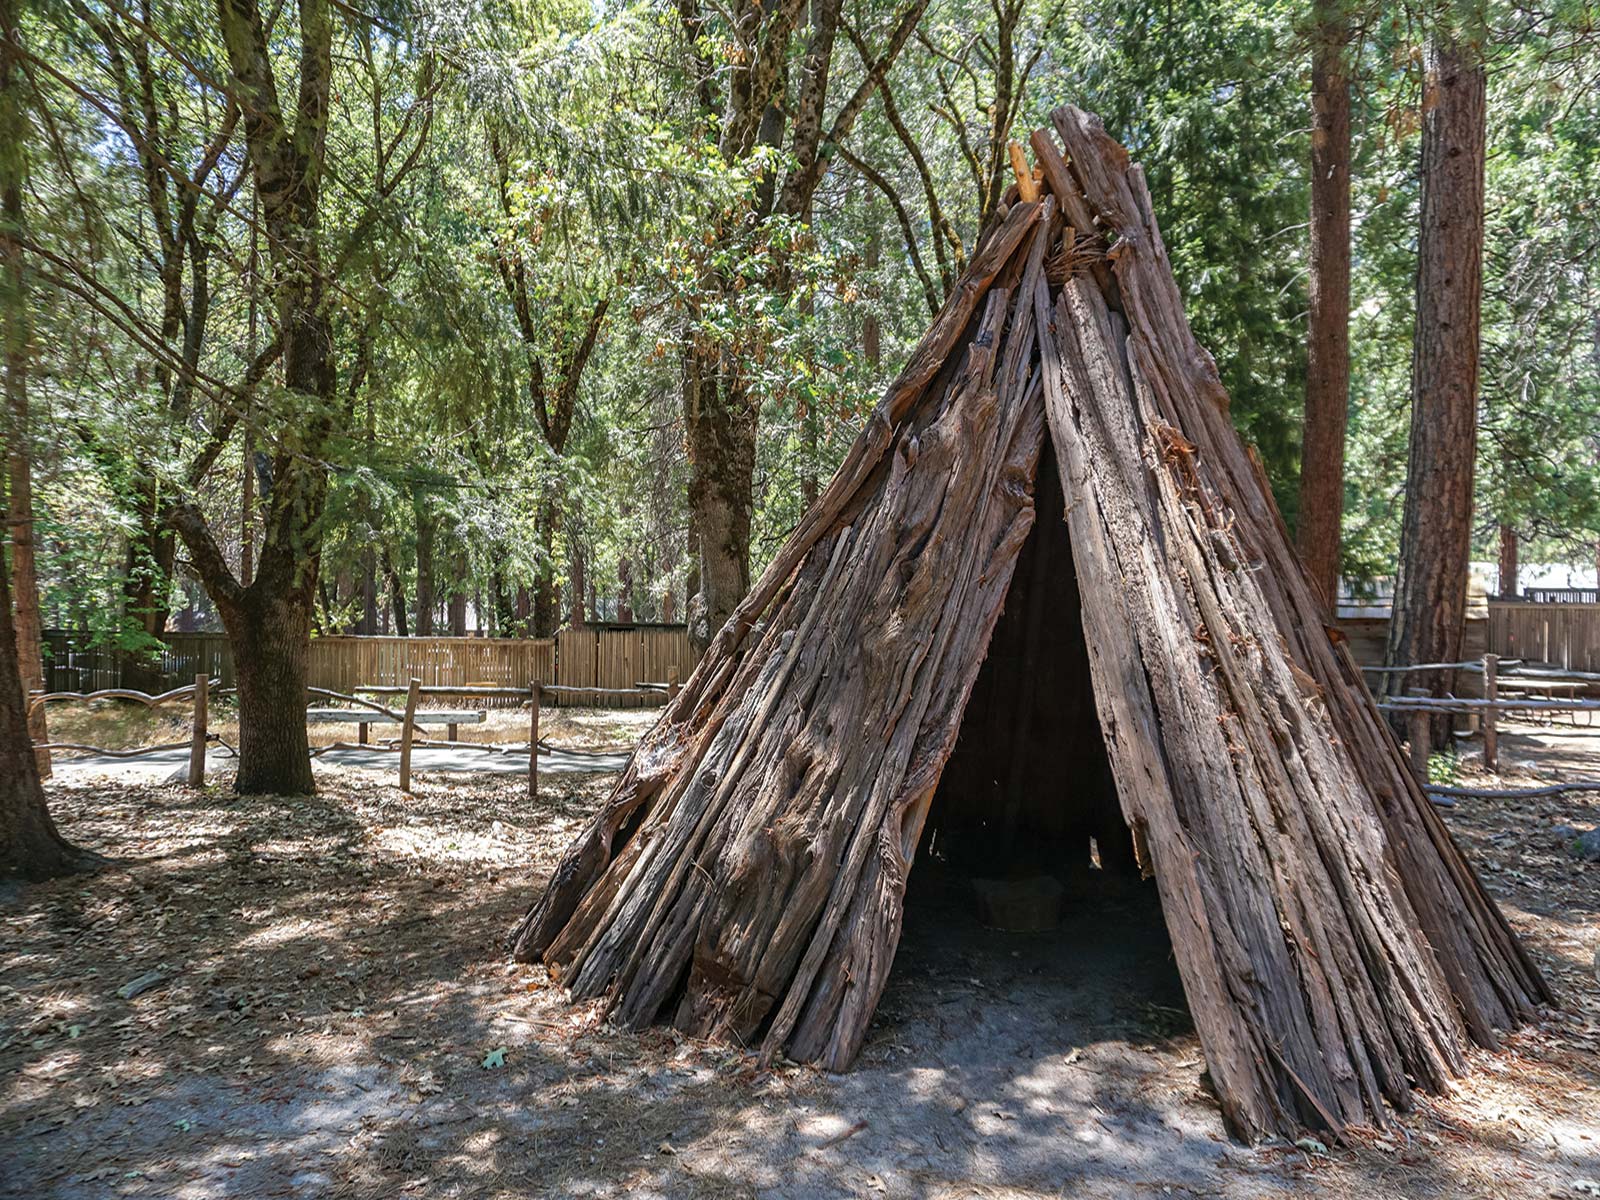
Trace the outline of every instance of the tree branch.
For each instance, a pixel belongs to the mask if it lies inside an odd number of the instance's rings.
[[[904,242],[913,267],[921,283],[930,314],[936,316],[942,304],[939,294],[924,265],[910,217],[892,184],[879,172],[841,144],[838,148],[840,156],[887,197],[895,212],[902,231]]]

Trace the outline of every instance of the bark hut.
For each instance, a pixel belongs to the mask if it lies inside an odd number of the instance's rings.
[[[893,964],[908,874],[929,829],[962,822],[953,752],[986,692],[1030,708],[1031,727],[1083,713],[1087,728],[1063,729],[1053,787],[1017,787],[1031,744],[1020,735],[992,742],[1007,805],[1025,794],[1072,826],[1097,769],[1125,825],[1128,857],[1153,878],[1224,1118],[1238,1135],[1376,1121],[1463,1072],[1468,1042],[1488,1046],[1552,995],[1415,782],[1296,557],[1260,467],[1234,433],[1214,360],[1192,339],[1140,170],[1089,114],[1066,107],[1035,138],[1045,195],[1016,202],[977,255],[837,473],[636,752],[606,805],[571,848],[514,935],[517,958],[545,960],[577,999],[604,997],[612,1020],[633,1029],[657,1022],[839,1069],[854,1059]],[[1058,688],[975,687],[989,654],[1057,670]],[[1006,808],[1004,825],[1022,829],[1030,814]]]

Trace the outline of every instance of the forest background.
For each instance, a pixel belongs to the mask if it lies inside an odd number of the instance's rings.
[[[1450,23],[1487,77],[1482,319],[1472,520],[1473,557],[1594,565],[1600,552],[1600,25],[1593,4],[1415,7],[1175,0],[795,0],[637,3],[174,0],[4,0],[8,312],[7,330],[11,513],[30,505],[40,618],[141,657],[164,627],[253,627],[266,642],[332,632],[543,634],[583,619],[720,622],[817,493],[991,225],[1012,177],[1005,148],[1066,101],[1094,110],[1144,165],[1193,325],[1217,359],[1239,430],[1260,455],[1289,526],[1299,526],[1308,340],[1314,48],[1333,26],[1350,99],[1350,364],[1339,569],[1358,592],[1396,573],[1410,436],[1421,167],[1429,30]]]

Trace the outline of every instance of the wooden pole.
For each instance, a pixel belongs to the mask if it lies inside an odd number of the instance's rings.
[[[420,680],[412,678],[409,684],[402,728],[399,772],[400,776],[399,783],[402,792],[410,792],[410,777],[412,746],[414,734],[414,719],[419,696]]]
[[[1485,706],[1483,731],[1484,763],[1486,770],[1498,773],[1498,747],[1497,710],[1493,702],[1497,700],[1498,683],[1497,678],[1499,655],[1487,652],[1483,657],[1484,687],[1484,698],[1491,703]]]
[[[536,800],[538,793],[538,751],[542,684],[536,677],[530,685],[531,714],[530,719],[530,757],[528,773],[528,795],[530,800]]]
[[[679,692],[678,667],[674,664],[667,667],[667,683],[669,704],[676,699]]]
[[[1019,141],[1012,139],[1008,145],[1008,155],[1018,186],[1018,198],[1024,202],[1035,202],[1041,197],[1039,187],[1027,162],[1025,153]]]
[[[188,778],[188,784],[193,787],[203,787],[207,739],[208,717],[208,676],[203,673],[196,675],[193,711],[193,719]]]
[[[1413,770],[1423,788],[1429,784],[1429,761],[1431,745],[1430,720],[1430,710],[1419,708],[1411,712],[1409,724],[1410,757]],[[1407,695],[1416,698],[1423,698],[1429,695],[1426,689],[1414,688],[1408,690]]]

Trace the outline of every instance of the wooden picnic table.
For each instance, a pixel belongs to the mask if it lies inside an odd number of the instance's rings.
[[[335,708],[308,708],[306,712],[307,723],[356,723],[359,727],[358,740],[361,745],[368,744],[368,728],[373,723],[398,723],[396,718],[375,710]],[[486,720],[486,710],[432,710],[415,712],[413,722],[418,725],[446,725],[450,742],[458,739],[458,726],[462,724],[483,724]]]
[[[1576,698],[1596,685],[1583,681],[1511,677],[1500,682],[1501,696],[1526,697],[1540,696],[1553,700],[1563,696]],[[1568,713],[1569,722],[1574,728],[1578,728],[1578,711]],[[1560,714],[1552,712],[1548,719],[1551,725],[1558,723]],[[1535,714],[1527,719],[1539,724],[1538,718]],[[1586,714],[1584,725],[1589,725],[1592,718]]]

